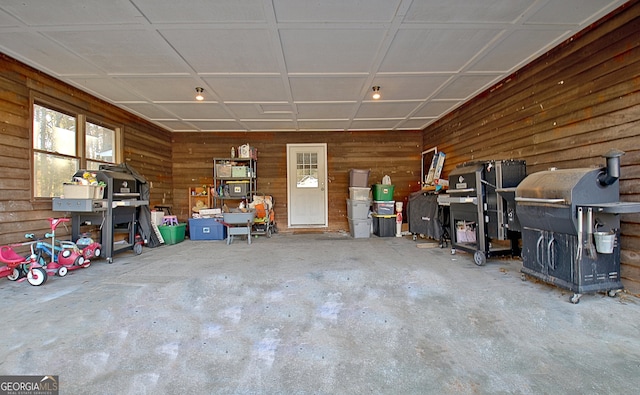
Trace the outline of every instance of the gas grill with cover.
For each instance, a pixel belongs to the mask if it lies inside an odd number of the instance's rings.
[[[488,257],[500,255],[518,255],[520,235],[513,198],[515,188],[526,175],[526,163],[521,160],[492,160],[481,162],[466,162],[449,173],[449,186],[448,195],[438,196],[438,204],[450,206],[450,216],[452,255],[458,249],[474,254],[474,262],[478,265],[484,265]],[[497,241],[509,240],[507,244]]]
[[[584,168],[541,171],[528,176],[517,186],[515,199],[517,215],[522,227],[522,247],[523,273],[574,292],[570,299],[571,303],[578,303],[582,293],[605,291],[612,297],[623,288],[620,279],[620,214],[640,212],[640,203],[619,202],[620,157],[625,153],[616,149],[604,154],[608,165],[604,168]]]

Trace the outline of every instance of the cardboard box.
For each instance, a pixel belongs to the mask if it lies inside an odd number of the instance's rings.
[[[162,211],[157,211],[153,210],[152,212],[151,210],[151,220],[152,224],[158,225],[158,226],[162,225],[164,214],[164,212]]]

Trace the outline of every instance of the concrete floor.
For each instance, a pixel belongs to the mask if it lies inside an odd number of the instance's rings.
[[[41,288],[2,279],[0,293],[3,303],[0,330],[0,375],[59,375],[61,394],[538,394],[637,394],[640,378],[640,302],[628,293],[612,299],[603,295],[584,295],[578,305],[569,304],[569,293],[542,283],[520,280],[520,261],[502,258],[490,259],[485,267],[475,266],[471,255],[438,248],[418,248],[411,237],[356,239],[340,234],[276,235],[272,238],[259,237],[249,246],[241,239],[228,246],[222,241],[190,241],[148,250],[138,257],[129,252],[116,255],[112,264],[96,260],[90,268],[73,271],[63,278],[51,277]]]

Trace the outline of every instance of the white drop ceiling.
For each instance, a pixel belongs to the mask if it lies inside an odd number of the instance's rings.
[[[103,0],[1,0],[0,5],[0,51],[72,85],[175,132],[194,131],[300,131],[414,130],[423,128],[624,3],[610,0]],[[381,86],[382,100],[371,99],[372,86]],[[195,87],[204,87],[205,101],[195,101]]]

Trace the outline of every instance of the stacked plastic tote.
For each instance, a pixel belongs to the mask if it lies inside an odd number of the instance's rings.
[[[371,203],[370,195],[371,189],[368,185],[369,170],[350,169],[349,197],[347,200],[347,213],[351,236],[355,238],[369,238],[371,233],[371,220],[369,216]]]
[[[373,212],[372,216],[373,224],[373,234],[380,237],[394,237],[396,233],[396,221],[397,217],[395,207],[395,202],[393,199],[394,189],[394,185],[386,184],[374,184],[372,193],[373,197]]]

